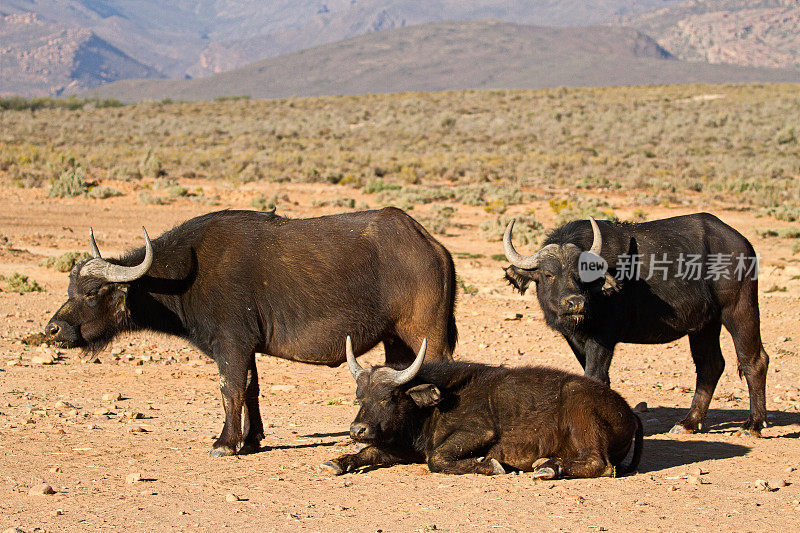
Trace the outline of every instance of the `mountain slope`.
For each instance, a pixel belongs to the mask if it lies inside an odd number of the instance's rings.
[[[135,61],[150,68],[148,77],[198,77],[233,69],[258,60],[356,36],[404,26],[449,20],[494,19],[549,26],[598,24],[626,14],[633,14],[678,4],[680,0],[433,0],[422,2],[415,0],[217,0],[29,0],[3,0],[0,4],[0,16],[36,16],[39,23],[74,32],[89,31]],[[25,50],[31,43],[21,32],[13,37],[0,33],[2,49]],[[39,85],[16,84],[39,92],[66,85],[64,80],[55,75],[53,79],[42,76]],[[58,43],[49,53],[58,54]]]
[[[680,59],[718,63],[800,69],[800,0],[694,0],[675,7],[632,17],[624,17],[620,20],[656,38],[663,47]]]
[[[196,80],[149,80],[117,82],[94,90],[91,94],[131,101],[151,98],[200,99],[247,94],[255,98],[381,92],[449,90],[471,88],[538,88],[545,87],[753,81],[800,81],[800,72],[689,63],[674,60],[650,38],[633,29],[606,27],[570,28],[546,28],[488,21],[440,23],[401,28],[355,38],[261,61],[240,69]]]

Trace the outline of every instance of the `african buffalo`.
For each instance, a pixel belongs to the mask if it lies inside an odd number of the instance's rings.
[[[344,336],[352,333],[358,354],[383,341],[387,363],[412,362],[421,337],[429,337],[434,358],[450,361],[457,337],[454,315],[455,273],[451,254],[419,224],[399,208],[386,209],[294,220],[267,213],[248,211],[224,211],[198,216],[150,241],[145,230],[145,246],[115,260],[102,259],[92,235],[91,246],[93,258],[77,263],[70,273],[69,298],[48,323],[44,332],[56,341],[93,350],[101,349],[121,331],[152,330],[182,336],[217,361],[225,416],[225,425],[210,454],[218,456],[257,450],[263,435],[255,352],[296,361],[336,366],[345,361]]]
[[[713,392],[725,366],[719,339],[722,324],[732,336],[738,359],[740,376],[745,376],[750,394],[750,415],[739,432],[758,436],[766,423],[765,386],[769,359],[762,345],[757,294],[757,258],[750,241],[711,214],[701,213],[641,223],[628,223],[587,220],[570,222],[554,230],[546,239],[542,248],[531,256],[522,256],[515,250],[511,240],[513,221],[508,225],[504,238],[505,255],[512,264],[506,270],[506,279],[523,294],[532,280],[536,283],[537,295],[547,324],[564,336],[587,374],[607,384],[614,347],[620,342],[644,344],[667,343],[688,334],[697,374],[696,388],[691,408],[686,417],[672,428],[672,433],[702,431]],[[582,265],[597,263],[597,254],[608,263],[608,271],[593,278]]]
[[[362,406],[350,428],[351,439],[369,445],[358,452],[323,463],[319,469],[338,475],[366,466],[426,462],[432,472],[459,474],[475,473],[489,475],[505,473],[505,467],[532,472],[535,478],[610,476],[635,471],[641,457],[643,434],[641,421],[618,394],[596,380],[550,368],[540,367],[506,368],[473,363],[424,363],[425,342],[412,365],[402,370],[386,365],[363,370],[356,360],[347,338],[347,361],[357,385],[356,397]],[[622,464],[633,443],[633,454],[629,465]]]

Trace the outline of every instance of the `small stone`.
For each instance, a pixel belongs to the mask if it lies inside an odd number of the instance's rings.
[[[233,493],[227,493],[225,497],[226,502],[234,502],[241,501],[239,497]]]
[[[706,473],[707,472],[703,471],[700,467],[695,467],[689,470],[689,475],[698,477]]]
[[[60,409],[64,410],[69,409],[74,409],[75,407],[71,404],[65,401],[59,400],[55,402],[54,406],[56,409]]]
[[[672,485],[667,489],[670,491],[676,491],[678,490],[677,486],[673,485]]]
[[[648,412],[648,407],[646,402],[640,402],[632,409],[636,413],[641,413]]]
[[[123,398],[121,394],[117,392],[113,392],[115,393],[107,393],[102,396],[102,400],[104,401],[113,402],[119,401]]]
[[[28,494],[34,496],[51,495],[56,493],[50,485],[45,483],[40,484],[33,487],[29,490]]]
[[[24,530],[21,529],[16,527],[10,527],[6,529],[1,533],[25,533]]]
[[[137,425],[132,425],[127,427],[127,432],[132,433],[136,433],[145,432],[145,431],[141,426]]]
[[[61,473],[62,471],[61,467],[59,466],[53,466],[55,467],[51,467],[49,471],[52,473]]]
[[[86,429],[90,430],[94,430],[99,428],[100,427],[94,424],[90,423],[91,424],[87,424]]]
[[[143,479],[142,478],[141,474],[137,472],[138,473],[131,473],[126,476],[125,480],[127,484],[134,484],[139,482]]]
[[[138,368],[134,370],[135,373],[139,375],[143,374],[143,370]]]
[[[479,343],[478,348],[480,349],[484,349],[488,348],[488,345],[484,343]]]
[[[108,415],[112,412],[108,409],[103,407],[100,407],[93,410],[93,414],[97,416],[103,416]]]
[[[785,467],[784,472],[789,473],[793,472],[797,469],[795,467],[791,466],[790,466],[786,468]]]
[[[139,412],[127,411],[123,414],[126,418],[135,419],[143,419],[144,417],[143,413]]]
[[[21,361],[18,359],[13,359],[6,362],[6,365],[10,367],[17,366],[21,365]]]
[[[766,480],[759,479],[755,481],[754,486],[756,490],[768,492],[772,490]]]
[[[120,355],[124,352],[124,348],[119,347],[115,347],[110,350],[111,355]]]
[[[35,365],[50,365],[54,363],[54,359],[52,355],[46,354],[41,355],[36,355],[31,358],[31,363]]]
[[[61,509],[56,509],[51,512],[52,517],[53,516],[60,516],[64,514],[63,510]]]
[[[695,485],[701,485],[706,483],[704,480],[697,476],[691,475],[690,474],[687,478],[687,482],[690,484]]]
[[[777,489],[782,488],[787,486],[787,482],[784,479],[780,478],[773,478],[768,481],[768,485],[773,489]]]
[[[271,392],[272,391],[281,392],[288,392],[294,390],[296,387],[296,385],[292,385],[288,384],[283,385],[279,384],[280,385],[274,385],[270,387]]]
[[[784,336],[782,336],[778,338],[778,342],[784,343],[789,341],[790,339],[791,338]]]

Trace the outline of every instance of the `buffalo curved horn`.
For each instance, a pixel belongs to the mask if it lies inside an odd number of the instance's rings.
[[[93,228],[90,227],[90,247],[92,258],[101,258],[101,255],[93,234]]]
[[[592,227],[593,235],[593,242],[589,251],[597,256],[601,256],[602,242],[602,236],[599,227],[597,223],[593,217],[589,217],[590,222]]]
[[[359,376],[364,370],[359,364],[353,351],[352,341],[349,335],[346,338],[346,356],[349,369],[353,378],[357,381]]]
[[[503,245],[505,256],[511,264],[519,268],[527,270],[532,270],[537,269],[543,253],[548,253],[559,246],[556,244],[550,244],[544,247],[532,255],[524,256],[518,253],[512,244],[511,237],[515,219],[512,219],[505,231],[503,241]]]
[[[419,352],[412,364],[402,371],[396,371],[392,379],[395,384],[399,386],[406,384],[414,378],[420,369],[425,357],[427,346],[427,339],[425,338],[422,342]]]
[[[129,267],[110,263],[99,256],[99,252],[92,234],[92,253],[97,252],[97,257],[90,260],[81,268],[80,275],[89,275],[104,279],[110,282],[128,282],[141,278],[149,269],[153,262],[153,251],[152,244],[145,228],[142,226],[145,243],[145,256],[142,262],[138,265]]]

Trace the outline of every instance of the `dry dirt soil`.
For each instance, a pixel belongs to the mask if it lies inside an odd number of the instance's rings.
[[[695,377],[686,339],[656,346],[620,345],[612,366],[612,385],[633,405],[644,401],[645,447],[638,475],[614,479],[535,481],[525,474],[492,477],[431,474],[424,465],[398,466],[332,477],[316,472],[319,463],[353,449],[346,430],[355,414],[354,385],[346,367],[318,367],[260,356],[261,408],[268,429],[262,452],[242,457],[210,458],[207,453],[223,419],[215,365],[182,340],[149,333],[130,334],[117,339],[95,362],[84,362],[80,351],[23,345],[20,339],[41,330],[66,297],[67,275],[39,265],[42,260],[72,250],[87,250],[90,224],[106,257],[140,244],[142,223],[154,236],[182,221],[213,208],[181,198],[169,205],[139,205],[125,183],[112,183],[127,195],[108,199],[47,199],[45,190],[0,188],[0,233],[9,240],[0,250],[0,275],[21,272],[40,283],[46,292],[0,292],[0,525],[25,531],[171,530],[448,531],[730,531],[800,531],[800,446],[800,361],[796,355],[800,346],[800,264],[792,258],[789,239],[757,237],[756,229],[789,226],[724,204],[705,205],[698,198],[678,207],[646,207],[650,219],[708,209],[744,233],[763,257],[760,300],[765,347],[771,357],[767,395],[771,424],[760,439],[732,434],[747,415],[748,393],[738,376],[730,336],[722,334],[727,365],[710,410],[708,432],[688,436],[666,433],[690,405]],[[546,327],[534,295],[514,294],[501,277],[500,243],[485,241],[477,227],[489,215],[478,207],[458,206],[454,226],[440,238],[455,254],[458,273],[478,293],[458,295],[457,317],[460,335],[456,358],[506,365],[544,364],[579,372],[580,366],[561,337]],[[318,207],[319,201],[343,194],[337,186],[279,185],[291,200],[279,206],[279,214],[298,217],[336,212],[336,208]],[[252,184],[235,188],[208,181],[203,188],[222,197],[222,207],[247,207],[255,194],[272,197],[278,184]],[[552,227],[555,217],[544,200],[510,209],[510,215],[533,207],[546,228]],[[604,196],[623,219],[637,208],[627,196]],[[47,482],[56,494],[30,495],[29,488]],[[34,364],[33,357],[55,355],[55,364]],[[364,358],[377,364],[382,358],[379,347]],[[372,204],[375,199],[349,190],[347,195]],[[420,216],[433,206],[420,206],[410,213]],[[774,490],[763,490],[756,480],[766,480]]]

